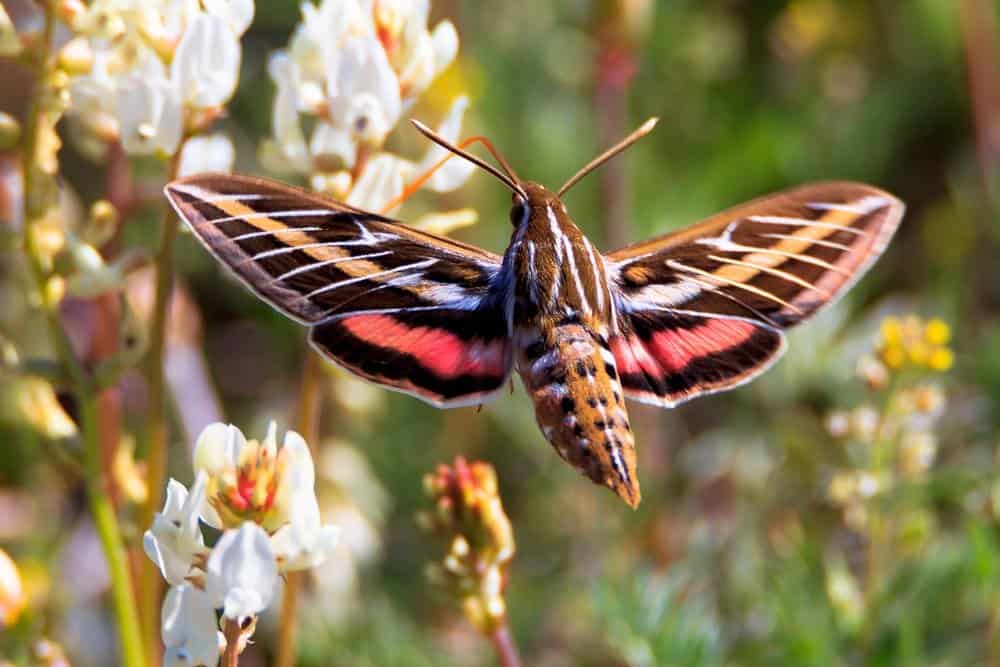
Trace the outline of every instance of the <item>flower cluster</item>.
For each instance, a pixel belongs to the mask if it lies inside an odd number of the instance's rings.
[[[381,150],[388,135],[416,99],[455,58],[459,41],[454,26],[445,20],[428,30],[428,0],[323,0],[319,6],[306,1],[302,6],[303,19],[296,29],[287,48],[271,55],[268,69],[277,89],[273,112],[273,138],[262,146],[262,160],[274,169],[310,176],[313,188],[344,200],[355,206],[378,211],[402,193],[406,184],[445,156],[445,151],[434,145],[418,163]],[[456,159],[434,173],[427,186],[441,192],[453,190],[465,181],[473,167]],[[448,140],[457,139],[468,100],[458,97],[437,130]],[[307,142],[303,117],[313,126]]]
[[[61,15],[75,35],[61,48],[58,59],[68,76],[69,116],[71,135],[88,155],[99,156],[110,142],[119,141],[128,154],[170,156],[179,149],[184,139],[203,130],[218,117],[237,87],[241,58],[240,38],[253,20],[254,0],[204,0],[200,2],[182,2],[131,0],[97,0],[86,6],[72,0],[59,3]],[[233,146],[221,135],[200,137],[185,146],[181,174],[211,169],[228,169],[232,164]]]
[[[263,441],[247,440],[237,427],[220,423],[209,425],[197,439],[194,458],[195,480],[190,491],[174,479],[168,483],[165,504],[144,537],[144,548],[171,587],[163,604],[162,632],[167,664],[215,665],[223,639],[216,629],[215,610],[221,607],[224,618],[239,621],[248,637],[257,616],[273,602],[280,573],[316,567],[326,559],[337,543],[338,528],[322,524],[314,488],[314,465],[307,445],[298,434],[289,430],[279,448],[273,421]],[[200,524],[204,523],[224,532],[212,549],[206,547]]]
[[[925,321],[914,314],[901,318],[890,316],[883,319],[880,329],[880,336],[876,351],[879,359],[891,369],[898,370],[907,366],[927,368],[934,371],[946,371],[952,366],[954,359],[953,351],[947,346],[951,336],[950,328],[942,319],[934,318]]]
[[[853,632],[867,621],[874,595],[879,595],[896,566],[888,563],[887,554],[898,560],[925,547],[934,527],[934,516],[922,499],[922,485],[930,474],[939,447],[935,428],[946,407],[946,398],[940,387],[926,376],[931,372],[943,370],[951,365],[951,352],[946,346],[949,335],[948,325],[937,319],[923,321],[914,316],[884,318],[872,351],[859,362],[856,377],[866,385],[872,399],[849,410],[836,410],[826,417],[826,430],[842,444],[850,464],[832,474],[826,492],[827,498],[842,514],[844,522],[866,545],[865,568],[860,576],[848,564],[851,559],[834,549],[828,552],[825,566],[827,595],[840,623]],[[912,372],[899,373],[906,367]]]
[[[448,543],[448,552],[441,565],[431,567],[428,572],[430,577],[443,583],[458,599],[467,617],[477,629],[486,634],[491,633],[505,621],[506,607],[503,595],[509,565],[516,551],[512,528],[499,497],[496,473],[492,466],[483,462],[466,462],[464,458],[457,457],[453,466],[440,465],[435,473],[426,476],[424,482],[427,494],[434,502],[434,510],[420,516],[426,527],[444,537]]]
[[[874,353],[863,358],[857,369],[858,377],[874,392],[880,407],[865,402],[848,411],[840,410],[829,413],[826,422],[827,432],[848,445],[848,451],[857,461],[858,467],[835,473],[828,488],[828,498],[843,510],[847,524],[862,530],[868,521],[870,501],[877,496],[889,492],[900,482],[917,482],[923,480],[934,461],[938,446],[934,430],[937,421],[944,412],[946,401],[944,394],[938,385],[928,380],[912,378],[907,382],[889,386],[889,367],[899,369],[907,364],[927,370],[940,370],[951,364],[951,352],[946,346],[949,333],[948,325],[937,318],[924,322],[912,315],[904,318],[888,317],[883,320]]]

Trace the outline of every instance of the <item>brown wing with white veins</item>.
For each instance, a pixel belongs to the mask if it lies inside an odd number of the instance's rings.
[[[864,273],[887,246],[904,213],[903,203],[887,192],[861,183],[831,182],[803,186],[737,206],[686,229],[607,254],[605,258],[609,279],[615,292],[620,334],[612,343],[626,394],[637,400],[668,406],[704,393],[730,388],[757,376],[779,356],[784,346],[783,329],[801,322],[843,294]]]
[[[205,174],[173,182],[166,187],[167,198],[208,250],[259,296],[283,313],[312,328],[309,341],[327,356],[353,372],[382,385],[414,395],[440,407],[481,402],[504,383],[512,364],[506,308],[507,281],[502,273],[500,257],[479,248],[420,231],[392,220],[267,179],[221,174]]]

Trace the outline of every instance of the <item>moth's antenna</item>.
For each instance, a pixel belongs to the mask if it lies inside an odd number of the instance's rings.
[[[641,126],[619,142],[593,159],[572,176],[557,192],[557,196],[561,196],[585,176],[605,162],[626,149],[653,130],[659,119],[654,117],[649,119]]]
[[[483,141],[489,151],[497,160],[502,165],[503,171],[454,145],[438,135],[425,125],[419,121],[411,118],[411,123],[423,134],[429,139],[449,151],[469,161],[490,173],[496,177],[520,197],[526,200],[528,197],[512,169],[489,142]]]

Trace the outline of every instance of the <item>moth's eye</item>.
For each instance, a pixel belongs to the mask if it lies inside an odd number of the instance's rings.
[[[527,207],[526,203],[520,200],[514,202],[510,211],[510,222],[515,227],[519,226],[525,217]]]

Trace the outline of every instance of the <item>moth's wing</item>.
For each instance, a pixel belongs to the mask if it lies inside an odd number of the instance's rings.
[[[356,209],[280,183],[253,177],[207,174],[172,182],[165,189],[169,201],[208,250],[259,296],[285,315],[312,327],[309,340],[324,355],[366,379],[411,394],[440,407],[479,403],[504,384],[513,363],[505,306],[507,290],[500,257],[479,248],[420,231],[384,217]]]
[[[697,395],[732,388],[758,375],[779,357],[785,346],[783,329],[803,321],[847,291],[886,248],[902,217],[905,207],[895,196],[871,186],[846,181],[807,185],[765,197],[726,211],[686,229],[607,254],[605,260],[618,311],[618,333],[612,344],[626,396],[643,402],[671,406]]]

